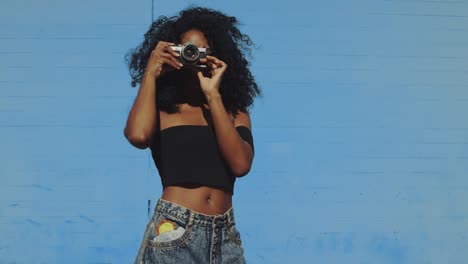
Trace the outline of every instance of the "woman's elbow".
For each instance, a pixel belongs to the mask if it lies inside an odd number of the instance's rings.
[[[250,172],[252,164],[252,162],[244,161],[245,162],[240,162],[235,166],[233,167],[233,171],[234,175],[238,178],[242,177],[246,175]]]
[[[124,135],[131,145],[132,145],[137,148],[141,149],[145,149],[149,146],[148,141],[148,137],[141,133],[139,134],[133,133],[129,133],[126,129],[124,131]]]

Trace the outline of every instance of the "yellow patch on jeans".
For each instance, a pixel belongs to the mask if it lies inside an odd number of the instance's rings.
[[[166,219],[162,219],[156,226],[156,235],[159,235],[165,232],[171,231],[176,229],[177,224],[174,222]]]

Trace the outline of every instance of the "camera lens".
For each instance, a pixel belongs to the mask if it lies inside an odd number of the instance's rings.
[[[194,45],[190,44],[188,45],[182,49],[181,54],[181,56],[184,60],[188,62],[192,62],[196,61],[199,57],[200,54],[198,48]]]

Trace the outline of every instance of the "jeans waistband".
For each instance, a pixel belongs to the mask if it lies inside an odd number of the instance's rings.
[[[200,212],[194,211],[188,208],[170,201],[159,198],[155,207],[155,212],[160,212],[166,214],[176,217],[184,221],[191,222],[197,225],[204,226],[218,227],[225,226],[230,226],[235,224],[234,213],[232,205],[224,214],[208,215]]]

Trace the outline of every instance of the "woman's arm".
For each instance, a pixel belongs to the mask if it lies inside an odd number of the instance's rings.
[[[249,144],[241,138],[235,127],[239,123],[251,130],[251,123],[248,114],[240,112],[235,120],[231,120],[223,104],[219,88],[223,74],[228,67],[226,63],[213,56],[208,56],[200,61],[205,62],[211,67],[211,77],[205,77],[201,71],[197,73],[200,83],[201,88],[204,94],[210,108],[211,115],[215,129],[216,138],[222,154],[236,177],[241,177],[247,174],[250,170],[253,159],[253,150]]]
[[[150,145],[151,137],[153,134],[156,122],[156,82],[152,75],[149,76],[145,73],[141,82],[137,97],[129,114],[124,133],[125,136],[130,143],[137,148],[144,149]]]
[[[236,119],[232,120],[226,111],[220,95],[219,93],[213,93],[206,96],[209,105],[218,144],[224,158],[237,178],[245,175],[250,171],[253,160],[253,151],[251,146],[241,138],[235,127],[239,125],[245,126],[251,130],[251,122],[248,113],[239,112]]]
[[[157,45],[152,52],[146,67],[137,96],[130,112],[128,118],[124,131],[124,135],[132,145],[140,149],[144,149],[152,144],[154,132],[157,120],[156,90],[156,78],[173,69],[179,69],[182,65],[175,57],[180,55],[173,51],[170,46],[174,43],[159,41]]]

